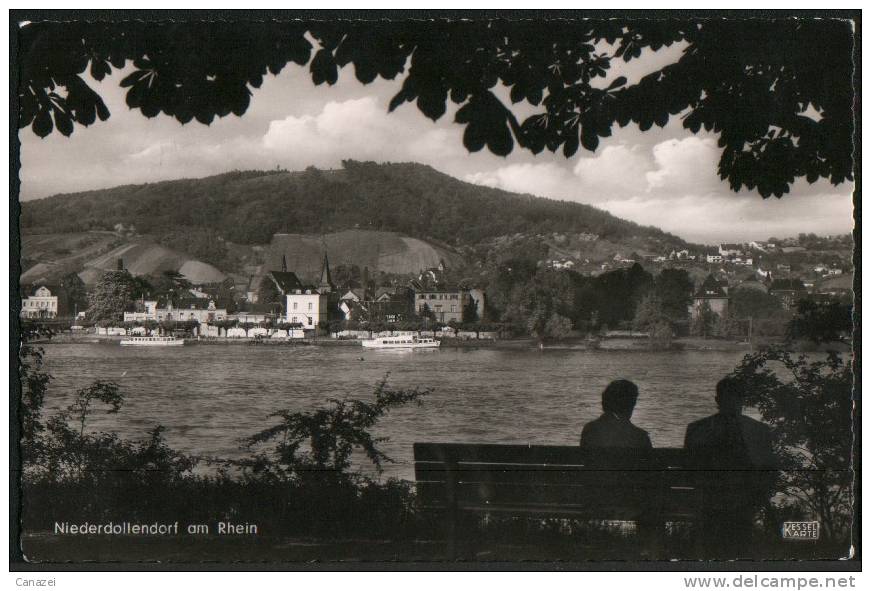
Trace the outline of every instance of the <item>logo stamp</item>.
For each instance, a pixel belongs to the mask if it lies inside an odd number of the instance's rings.
[[[818,521],[802,521],[800,522],[784,522],[782,528],[782,533],[783,539],[787,540],[810,541],[819,539],[820,531],[820,525]]]

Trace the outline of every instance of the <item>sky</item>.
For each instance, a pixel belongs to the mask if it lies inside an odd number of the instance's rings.
[[[715,173],[719,154],[716,135],[685,131],[676,116],[664,127],[642,132],[633,124],[621,129],[615,125],[612,138],[603,138],[595,153],[580,149],[574,157],[566,159],[561,152],[535,155],[516,147],[508,157],[499,157],[485,151],[469,154],[462,144],[463,126],[452,123],[456,107],[450,104],[447,114],[434,123],[408,102],[389,115],[386,106],[401,84],[401,78],[364,85],[355,80],[351,67],[342,70],[336,86],[313,86],[306,68],[290,64],[277,76],[267,76],[261,88],[254,90],[249,110],[241,117],[230,115],[206,126],[194,121],[184,126],[164,114],[150,120],[124,104],[124,90],[117,86],[128,70],[117,71],[100,82],[86,80],[105,100],[112,116],[87,128],[78,125],[70,138],[56,132],[41,140],[28,128],[21,130],[21,199],[28,200],[63,193],[180,178],[198,178],[232,170],[273,169],[338,168],[343,159],[389,162],[419,162],[467,182],[539,196],[586,203],[640,224],[656,226],[692,242],[711,244],[791,236],[801,233],[838,234],[852,231],[852,184],[832,185],[823,180],[812,185],[800,180],[786,197],[763,199],[753,191],[733,192]],[[674,46],[626,64],[619,62],[608,78],[624,75],[632,82],[678,57],[681,47]]]

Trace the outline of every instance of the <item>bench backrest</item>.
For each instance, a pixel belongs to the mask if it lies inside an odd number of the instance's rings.
[[[416,443],[414,447],[415,473],[419,497],[424,507],[476,511],[495,511],[549,515],[582,515],[596,519],[634,519],[643,514],[655,514],[664,518],[688,517],[696,514],[699,504],[699,489],[693,481],[692,471],[686,469],[684,453],[681,449],[663,448],[651,450],[598,450],[591,452],[572,446],[484,445]]]

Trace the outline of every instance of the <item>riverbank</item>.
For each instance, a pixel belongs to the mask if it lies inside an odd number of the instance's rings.
[[[534,338],[476,339],[441,338],[441,348],[467,349],[523,350],[536,349],[547,351],[624,351],[629,352],[686,351],[751,352],[773,346],[783,346],[778,338],[764,338],[754,339],[753,343],[731,339],[692,337],[676,338],[666,347],[652,343],[646,338],[613,337],[596,340],[577,338],[542,342]],[[321,337],[308,339],[262,338],[239,338],[209,337],[198,339],[185,339],[185,343],[189,345],[304,347],[308,346],[333,347],[361,346],[361,339],[337,339],[329,337]],[[59,333],[48,339],[35,340],[33,344],[118,344],[127,336],[99,335],[91,333]],[[828,351],[849,352],[852,348],[850,343],[828,343],[821,345],[806,340],[789,344],[789,350],[795,352],[824,352]]]

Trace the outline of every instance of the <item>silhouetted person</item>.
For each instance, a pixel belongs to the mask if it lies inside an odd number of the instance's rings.
[[[652,445],[648,433],[630,422],[638,396],[638,387],[630,381],[623,379],[619,379],[611,382],[602,393],[602,405],[604,412],[600,417],[586,424],[582,430],[580,446],[589,449],[598,448],[651,449]]]
[[[701,469],[699,473],[703,490],[702,540],[707,557],[729,559],[741,557],[742,550],[747,548],[751,538],[754,514],[769,500],[775,476],[776,461],[772,447],[771,429],[763,423],[742,415],[744,400],[740,382],[733,377],[726,377],[717,384],[715,397],[720,412],[690,424],[687,428],[684,445],[694,466]]]
[[[582,431],[580,444],[583,449],[594,452],[588,455],[586,462],[602,469],[602,482],[608,482],[612,489],[605,493],[610,497],[619,497],[636,486],[647,486],[642,472],[635,471],[637,455],[630,450],[641,450],[641,456],[653,448],[648,433],[630,422],[638,396],[638,387],[632,382],[622,378],[611,382],[602,393],[603,414],[598,418],[586,424]],[[646,557],[655,556],[663,526],[656,518],[654,507],[645,506],[636,520],[643,547],[642,555]],[[617,450],[617,454],[607,453],[608,449]],[[630,451],[629,455],[624,457],[621,451]],[[629,468],[628,473],[620,468]],[[656,496],[650,494],[649,501]]]

